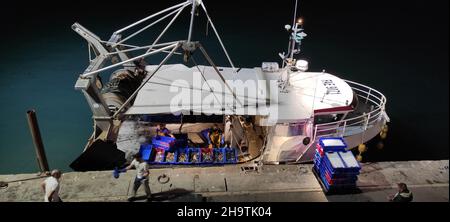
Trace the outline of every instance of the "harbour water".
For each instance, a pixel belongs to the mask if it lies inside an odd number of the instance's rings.
[[[383,151],[370,146],[365,161],[417,160],[449,159],[448,130],[448,1],[400,1],[393,3],[383,0],[372,5],[366,2],[354,1],[339,2],[310,0],[302,2],[301,14],[305,19],[308,37],[304,42],[301,57],[310,61],[310,70],[320,71],[324,69],[340,77],[365,84],[383,92],[388,98],[387,110],[391,119],[390,130]],[[73,22],[77,21],[106,40],[113,31],[167,5],[172,5],[175,1],[165,1],[159,6],[142,4],[138,9],[115,16],[109,12],[105,12],[99,3],[90,10],[84,3],[70,8],[40,2],[23,9],[13,4],[8,13],[0,15],[2,30],[0,45],[0,100],[2,104],[0,111],[0,174],[36,172],[37,166],[32,143],[26,120],[26,110],[36,108],[45,147],[51,168],[59,168],[65,171],[70,170],[68,166],[81,152],[92,131],[91,112],[81,93],[74,90],[75,80],[87,65],[87,45],[70,27]],[[212,3],[205,1],[236,64],[242,67],[259,67],[263,61],[279,61],[278,53],[286,50],[287,34],[282,27],[291,21],[291,1],[274,5],[239,5],[228,3]],[[226,61],[212,35],[205,37],[205,23],[201,19],[196,28],[196,37],[205,43],[206,47],[219,65],[226,65]],[[187,35],[187,25],[177,24],[176,32],[168,34],[167,40],[175,40],[176,36]],[[41,7],[48,10],[34,10]]]

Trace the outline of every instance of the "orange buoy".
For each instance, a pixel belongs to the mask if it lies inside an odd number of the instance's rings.
[[[363,158],[362,155],[357,155],[356,159],[357,159],[358,162],[362,162]]]
[[[367,146],[365,144],[361,144],[358,146],[358,150],[360,154],[361,154],[367,151]]]

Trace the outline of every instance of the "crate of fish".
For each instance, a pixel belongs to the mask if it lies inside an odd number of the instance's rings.
[[[152,139],[152,144],[155,146],[166,149],[167,150],[172,149],[175,145],[175,138],[163,136],[154,136]]]
[[[151,164],[163,164],[165,161],[165,154],[166,150],[163,148],[157,147],[153,147],[151,156],[150,161]]]
[[[237,163],[238,157],[238,153],[236,149],[232,148],[225,148],[225,163],[234,164],[232,163]]]
[[[214,160],[214,164],[221,164],[225,163],[225,149],[223,148],[215,148],[214,150],[213,148]]]
[[[151,157],[152,151],[153,146],[150,144],[142,144],[140,147],[139,153],[140,153],[143,160],[145,161],[149,161]]]
[[[177,160],[178,151],[166,151],[165,159],[165,163],[168,164],[176,164]]]
[[[199,148],[189,148],[189,163],[192,164],[200,164],[201,162],[201,149]]]
[[[213,163],[214,161],[214,154],[213,149],[207,148],[202,148],[201,151],[201,157],[202,163],[209,164]]]
[[[347,145],[343,138],[336,137],[328,138],[320,138],[318,143],[317,146],[324,150],[322,151],[324,152],[338,152],[345,151],[347,147]]]
[[[178,154],[176,159],[177,159],[176,163],[174,164],[178,164],[182,165],[191,163],[189,161],[189,149],[187,148],[181,148],[183,149],[178,149]]]

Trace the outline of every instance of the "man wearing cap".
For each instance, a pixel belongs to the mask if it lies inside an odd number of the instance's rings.
[[[41,187],[45,194],[44,199],[45,202],[62,202],[61,198],[59,197],[60,183],[59,179],[60,179],[62,172],[56,169],[51,172],[51,176],[47,178],[42,182]]]

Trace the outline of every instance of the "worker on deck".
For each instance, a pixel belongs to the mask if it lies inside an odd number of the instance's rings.
[[[230,116],[227,116],[225,122],[224,139],[224,143],[225,147],[230,148],[232,143],[233,135],[232,136],[233,130],[233,128],[232,121]]]
[[[392,195],[387,199],[392,202],[410,202],[413,200],[413,196],[412,192],[408,190],[407,185],[404,183],[399,183],[397,184],[398,188],[398,192],[394,195]]]
[[[220,148],[222,144],[222,137],[223,133],[221,129],[219,128],[217,124],[214,124],[214,126],[210,128],[209,132],[208,133],[209,144],[210,148]]]
[[[51,172],[51,176],[47,178],[42,182],[41,187],[45,194],[44,199],[45,202],[62,202],[61,198],[59,197],[60,183],[60,179],[62,174],[60,170],[55,169]]]
[[[166,125],[161,123],[162,124],[159,124],[157,129],[156,132],[157,136],[161,136],[170,137],[174,138],[174,136],[169,129],[166,128]]]

